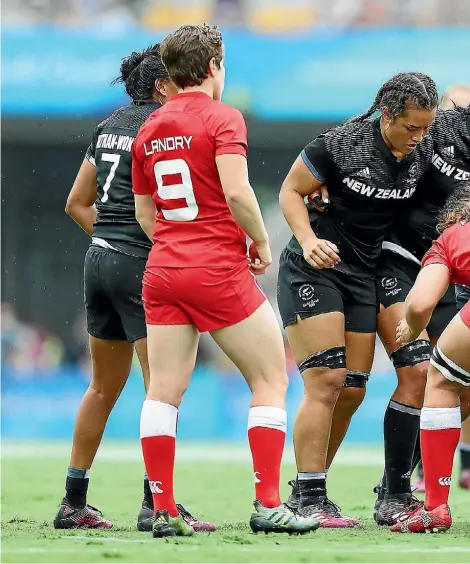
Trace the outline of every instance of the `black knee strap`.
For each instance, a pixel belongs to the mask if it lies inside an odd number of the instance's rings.
[[[428,340],[421,339],[419,340],[413,341],[402,347],[391,354],[390,358],[392,361],[395,369],[397,369],[409,366],[413,366],[424,361],[429,361],[431,356],[431,346]]]
[[[358,371],[348,370],[345,381],[342,387],[366,388],[367,383],[369,378],[369,374],[364,372]]]
[[[308,369],[313,368],[324,367],[332,369],[345,368],[346,366],[346,346],[342,346],[338,347],[333,347],[329,349],[318,352],[309,356],[298,365],[300,373]]]

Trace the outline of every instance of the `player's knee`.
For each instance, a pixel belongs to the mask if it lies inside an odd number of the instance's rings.
[[[172,405],[178,408],[180,405],[187,387],[174,387],[171,389],[164,389],[155,387],[150,384],[146,397],[147,400],[159,401],[168,404]]]
[[[110,411],[114,405],[118,398],[121,392],[122,387],[117,387],[113,385],[109,386],[102,385],[103,383],[92,380],[87,391],[87,395],[92,396],[95,402],[96,400]]]
[[[299,364],[299,370],[303,377],[304,381],[306,399],[315,399],[334,406],[337,400],[346,376],[346,349],[343,345],[342,347],[335,347],[322,351],[310,355]]]
[[[431,347],[430,342],[424,339],[420,339],[412,342],[398,349],[391,354],[390,358],[394,366],[397,371],[401,369],[415,366],[423,362],[429,361],[431,356]]]
[[[346,385],[347,380],[349,375],[349,370],[348,372],[345,383],[340,393],[340,394],[337,406],[353,414],[360,406],[364,399],[366,390],[365,386],[356,386]]]
[[[285,400],[286,395],[289,382],[287,374],[285,370],[280,370],[273,373],[262,375],[264,374],[259,375],[251,380],[251,389],[254,401],[262,405],[283,405]]]
[[[427,379],[428,367],[428,363],[422,363],[412,367],[402,368],[398,373],[398,392],[400,395],[400,400],[401,402],[411,406],[421,407],[423,403]]]

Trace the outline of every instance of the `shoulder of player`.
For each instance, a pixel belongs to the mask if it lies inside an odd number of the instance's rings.
[[[368,119],[358,122],[347,122],[341,125],[334,127],[323,132],[320,136],[324,138],[327,143],[332,140],[339,141],[346,143],[351,142],[357,145],[357,141],[365,140],[367,136],[373,130],[373,120]]]
[[[364,150],[371,145],[370,141],[373,134],[373,120],[368,119],[357,122],[346,122],[345,124],[331,128],[322,133],[318,138],[323,139],[327,150],[335,163],[341,168],[347,164],[351,158],[359,152],[364,155]]]
[[[244,120],[243,114],[240,110],[221,101],[217,100],[213,100],[213,102],[206,107],[206,111],[217,120],[228,120],[226,119],[235,120]]]
[[[454,136],[461,131],[465,131],[466,127],[466,122],[470,115],[470,106],[466,107],[467,108],[457,107],[446,110],[438,109],[436,115],[435,119],[430,129],[430,133],[433,137],[436,143],[443,139]]]
[[[153,133],[154,129],[158,126],[158,120],[161,115],[160,111],[165,107],[161,106],[154,111],[153,111],[143,123],[137,131],[136,140],[146,137],[149,133]]]

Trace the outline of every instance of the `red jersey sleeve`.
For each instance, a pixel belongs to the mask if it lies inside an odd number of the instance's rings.
[[[243,116],[240,111],[229,106],[224,106],[224,111],[219,114],[214,131],[216,148],[215,155],[218,156],[225,154],[238,154],[246,156],[247,150],[247,128]]]
[[[423,258],[422,263],[422,267],[432,264],[443,264],[447,266],[451,271],[451,266],[448,254],[446,248],[446,242],[444,237],[445,233],[443,233],[438,239],[433,242],[432,247],[428,251]]]
[[[139,148],[138,140],[138,136],[133,143],[131,154],[132,154],[132,180],[133,190],[134,194],[141,195],[153,195],[154,188],[149,181],[144,171],[143,164],[138,155],[138,146]]]

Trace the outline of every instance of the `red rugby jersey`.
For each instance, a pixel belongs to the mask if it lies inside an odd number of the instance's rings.
[[[422,266],[438,263],[446,265],[449,269],[451,281],[458,284],[466,285],[470,285],[470,223],[466,222],[459,222],[446,229],[437,240],[433,242],[431,249],[427,252],[422,261]]]
[[[247,132],[243,116],[238,110],[212,98],[201,92],[188,92],[172,96],[167,103],[152,114],[141,128],[132,146],[133,168],[133,189],[135,194],[152,196],[157,208],[157,219],[148,266],[182,267],[219,266],[231,266],[247,260],[246,236],[231,214],[223,192],[215,160],[216,156],[227,154],[247,155]]]

